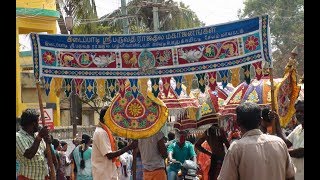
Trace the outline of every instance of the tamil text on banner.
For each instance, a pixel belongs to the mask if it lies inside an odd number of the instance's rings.
[[[262,61],[269,67],[273,66],[270,56],[270,42],[268,16],[261,16],[248,19],[199,28],[166,32],[142,34],[122,35],[62,35],[40,34],[32,33],[31,36],[33,51],[34,71],[36,78],[45,77],[53,77],[91,79],[116,79],[120,78],[127,79],[152,78],[163,77],[174,77],[189,74],[198,74],[224,70],[242,66]]]

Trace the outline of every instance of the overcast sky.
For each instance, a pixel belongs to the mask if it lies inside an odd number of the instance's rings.
[[[182,1],[183,2],[190,7],[190,9],[194,11],[200,19],[202,21],[207,25],[212,25],[237,20],[237,14],[238,10],[244,8],[243,1],[245,0],[173,0],[178,2]],[[121,5],[121,0],[95,0],[96,3],[98,16],[100,17],[120,7]]]
[[[238,10],[244,8],[243,1],[245,0],[173,0],[179,2],[181,1],[188,5],[191,10],[195,12],[201,21],[207,25],[212,25],[229,22],[230,21],[238,20],[237,14]],[[113,11],[117,9],[121,6],[121,0],[95,0],[97,9],[98,16],[100,17]],[[19,49],[25,51],[31,49],[29,38],[24,35],[19,36],[19,40],[22,45]],[[57,33],[60,33],[59,29]]]

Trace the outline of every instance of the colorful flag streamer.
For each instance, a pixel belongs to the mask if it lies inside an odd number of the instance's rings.
[[[116,94],[116,88],[115,84],[116,80],[114,79],[107,79],[107,87],[111,97],[113,98]]]
[[[242,66],[242,68],[244,71],[243,70],[244,76],[244,78],[247,84],[250,84],[251,79],[250,70],[251,65],[250,64],[248,65]]]
[[[189,96],[189,95],[191,91],[193,78],[195,76],[192,74],[188,74],[190,75],[186,75],[184,76],[186,83],[185,82],[186,88],[186,92],[188,96]]]
[[[137,98],[139,92],[138,89],[138,80],[136,79],[129,79],[130,83],[131,90],[132,94],[134,97],[135,98]]]
[[[254,66],[255,70],[255,76],[257,80],[260,80],[262,78],[263,74],[262,71],[263,73],[262,66],[262,62],[258,62],[251,64]]]
[[[103,79],[96,79],[97,89],[97,93],[98,97],[102,100],[104,98],[105,92],[105,80]]]
[[[178,76],[174,77],[174,78],[176,82],[176,86],[175,91],[177,94],[178,95],[180,96],[182,89],[182,85],[181,87],[182,83],[182,76]]]
[[[52,78],[53,77],[49,77],[45,76],[43,77],[44,79],[44,86],[47,97],[48,96],[50,92],[50,86]]]
[[[200,73],[202,74],[196,74],[196,75],[198,79],[198,85],[201,92],[204,93],[205,91],[206,86],[205,81],[204,77],[205,79],[205,73]]]
[[[240,83],[240,68],[235,68],[230,70],[231,72],[231,84],[235,87],[237,87]]]
[[[121,97],[124,97],[125,95],[125,87],[126,79],[119,79],[117,80],[118,82],[119,91],[118,91]]]
[[[160,93],[159,86],[159,82],[160,78],[151,78],[151,84],[152,82],[151,86],[152,84],[151,88],[152,86],[152,92],[155,97],[158,97],[159,91]]]
[[[147,96],[148,86],[148,82],[149,78],[142,78],[140,79],[139,80],[139,90],[144,98],[148,97]]]
[[[83,79],[74,79],[76,86],[76,93],[79,97],[81,94],[81,86],[83,82]]]
[[[217,74],[214,70],[214,72],[209,72],[207,73],[208,77],[208,83],[209,81],[208,85],[213,92],[216,88],[217,84]]]
[[[161,78],[163,85],[163,92],[166,98],[167,96],[168,98],[168,95],[170,87],[170,83],[171,77],[163,77]]]
[[[223,89],[224,88],[227,86],[228,82],[229,70],[221,70],[223,71],[219,71],[219,74],[221,78],[222,82]]]
[[[66,78],[65,80],[64,78],[65,83],[65,87],[66,87],[64,92],[65,92],[66,97],[69,97],[72,90],[72,83],[71,85],[72,79],[70,78]]]
[[[63,78],[54,77],[53,79],[54,85],[54,91],[57,97],[59,97],[61,92],[62,82],[63,82]]]
[[[93,96],[95,91],[94,90],[94,85],[95,87],[94,82],[96,80],[92,79],[86,79],[85,82],[85,86],[86,90],[85,93],[88,99],[91,99]]]

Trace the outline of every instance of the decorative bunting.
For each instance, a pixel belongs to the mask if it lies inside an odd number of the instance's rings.
[[[154,116],[154,110],[147,101],[144,106],[136,103],[144,98],[138,91],[137,80],[143,78],[161,78],[163,82],[163,91],[166,97],[172,90],[170,82],[171,77],[197,74],[198,81],[201,92],[206,92],[207,78],[205,74],[211,71],[220,71],[223,87],[227,87],[229,69],[240,67],[252,63],[263,61],[272,69],[269,23],[268,15],[265,15],[222,24],[172,32],[165,32],[123,35],[68,35],[70,36],[31,33],[34,75],[37,79],[45,76],[74,79],[79,78],[76,88],[77,94],[81,94],[83,78],[85,80],[86,96],[92,98],[95,93],[95,84],[93,79],[114,79],[108,81],[108,87],[112,97],[120,98],[122,103],[131,107],[127,113],[131,115],[124,121],[121,117],[125,111],[119,111],[119,104],[114,104],[114,111],[108,111],[117,123],[113,127],[113,133],[117,132],[120,124],[123,131],[123,137],[127,132],[134,134],[131,138],[139,138],[135,135],[141,135],[141,130],[134,131],[137,127],[146,129],[142,138],[151,136],[161,129],[156,127],[153,131],[145,128],[153,127],[151,121],[156,122]],[[120,95],[114,96],[117,89],[115,82],[119,78],[130,80],[131,90],[126,92],[124,96],[130,103],[122,101]],[[217,76],[212,73],[211,86],[216,89]],[[158,113],[166,114],[165,121],[168,113],[166,109]],[[51,79],[47,88],[50,92]],[[155,92],[157,95],[160,88],[155,88]],[[249,75],[245,78],[250,78],[250,67],[248,67]],[[182,89],[179,84],[175,91]],[[163,123],[158,123],[157,126],[163,126]],[[157,86],[157,81],[152,84]],[[142,112],[138,106],[142,106]],[[141,115],[146,116],[142,120]],[[129,88],[124,82],[125,87]],[[135,111],[138,107],[139,112]],[[146,111],[147,107],[150,112]]]
[[[260,62],[262,61],[258,62],[251,64],[254,66],[255,70],[255,76],[257,80],[260,80],[261,79],[263,75],[262,70],[263,72],[262,67],[262,62]]]
[[[185,30],[142,34],[114,35],[107,34],[99,35],[79,35],[41,34],[31,33],[31,38],[33,55],[34,73],[36,77],[43,76],[70,78],[99,79],[116,79],[120,77],[124,79],[136,79],[154,77],[169,77],[180,76],[185,74],[206,73],[212,71],[217,71],[239,67],[251,63],[263,61],[272,68],[272,61],[270,57],[270,37],[268,16],[260,16],[222,24],[196,28]]]
[[[138,80],[136,79],[129,79],[130,83],[131,90],[132,94],[134,97],[135,98],[137,98],[139,92],[138,89]]]
[[[72,83],[71,85],[72,79],[68,78],[66,78],[65,80],[64,78],[65,86],[66,87],[64,92],[65,92],[66,97],[69,97],[72,90]]]
[[[240,83],[240,73],[239,75],[240,71],[240,68],[235,68],[230,70],[231,72],[231,84],[235,87],[237,87]]]
[[[250,84],[251,78],[250,73],[250,69],[251,65],[250,64],[248,65],[242,66],[242,68],[244,71],[243,70],[244,76],[244,78],[247,84]]]
[[[209,82],[208,84],[211,90],[214,91],[216,89],[217,83],[217,75],[216,71],[212,72],[209,72],[207,73],[208,77],[208,82]]]
[[[124,97],[125,93],[125,87],[126,79],[118,79],[118,81],[119,93],[121,97]]]
[[[83,79],[74,79],[74,80],[76,84],[76,93],[79,97],[81,93],[81,86],[83,82]]]
[[[92,79],[86,79],[85,82],[85,86],[86,90],[85,93],[88,99],[91,99],[93,97],[94,93],[94,81],[96,80]]]
[[[174,77],[174,78],[176,82],[176,86],[175,91],[177,94],[178,95],[180,96],[182,89],[182,85],[181,87],[182,83],[182,76],[176,76],[178,77]]]
[[[205,77],[205,73],[200,73],[202,74],[196,74],[196,75],[198,79],[198,85],[201,92],[204,93],[205,91],[206,86],[204,78]]]
[[[44,79],[44,86],[47,97],[48,96],[50,92],[50,86],[52,78],[53,77],[49,77],[45,76],[43,77]]]
[[[166,98],[167,96],[168,98],[168,95],[170,87],[170,83],[171,77],[162,77],[161,79],[163,83],[163,92]]]
[[[63,78],[54,77],[53,79],[54,85],[54,91],[57,97],[59,97],[61,92],[62,82],[63,82]]]
[[[116,94],[116,90],[115,81],[117,80],[113,79],[107,79],[107,87],[111,97],[113,98]]]
[[[158,97],[159,91],[160,93],[159,86],[159,82],[160,78],[151,78],[151,82],[152,92],[155,97]]]
[[[147,98],[148,88],[148,80],[150,79],[146,78],[142,78],[140,79],[139,80],[139,90],[144,98]]]
[[[229,70],[221,70],[223,71],[219,71],[219,74],[221,78],[222,82],[222,85],[224,89],[227,85],[228,84],[228,80]]]
[[[104,98],[105,92],[105,80],[103,79],[96,79],[97,89],[97,93],[98,97],[102,100]]]
[[[189,95],[191,91],[193,78],[195,76],[192,74],[188,75],[186,75],[184,76],[186,83],[185,82],[186,88],[186,92],[188,96],[189,96]]]

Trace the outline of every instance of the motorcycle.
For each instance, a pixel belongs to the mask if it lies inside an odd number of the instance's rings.
[[[184,164],[178,161],[171,162],[171,163],[175,163],[180,164],[181,168],[177,175],[177,180],[200,180],[199,176],[197,174],[198,170],[198,166],[194,161],[190,160],[185,160]]]

